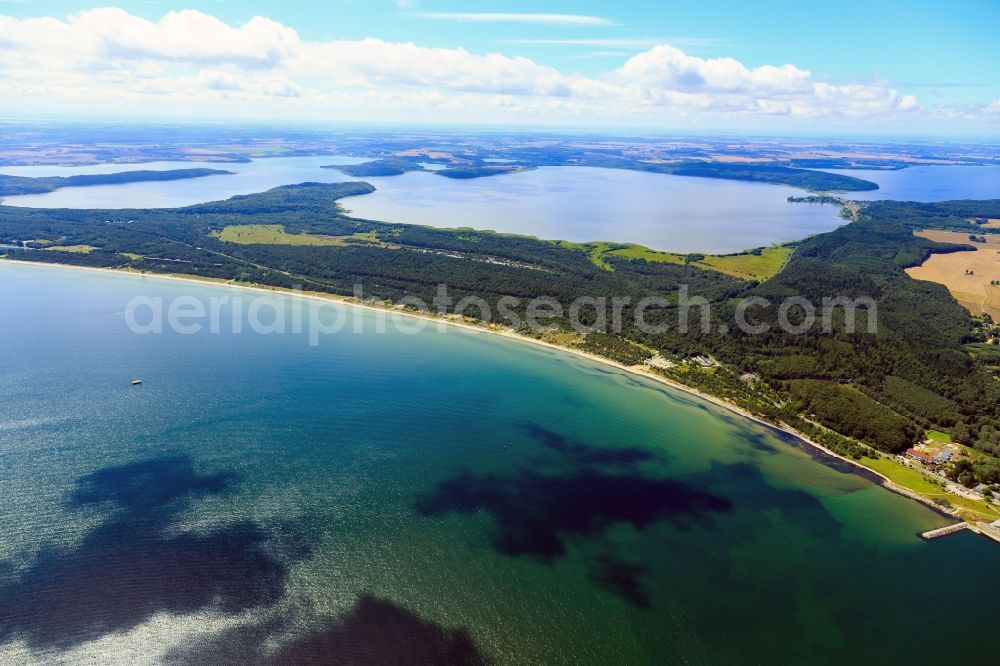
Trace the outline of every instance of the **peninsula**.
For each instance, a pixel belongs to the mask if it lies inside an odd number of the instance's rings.
[[[158,170],[142,170],[128,171],[105,174],[84,174],[68,176],[33,177],[8,175],[0,174],[0,196],[47,193],[64,187],[82,187],[100,185],[155,181],[168,181],[231,174],[232,171],[206,168],[190,168],[186,169]]]

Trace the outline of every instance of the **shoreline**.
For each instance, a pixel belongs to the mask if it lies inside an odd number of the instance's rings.
[[[828,449],[787,424],[767,421],[732,403],[672,380],[638,365],[631,366],[581,350],[521,335],[510,329],[472,324],[456,316],[443,316],[404,310],[392,305],[386,307],[357,301],[355,297],[254,284],[243,284],[232,281],[182,274],[147,273],[121,269],[79,266],[68,264],[17,260],[0,257],[0,262],[29,266],[91,271],[99,273],[225,287],[334,303],[366,310],[392,313],[443,325],[454,326],[467,331],[497,335],[505,338],[539,346],[614,368],[629,375],[646,379],[680,392],[698,398],[765,427],[785,433],[808,447],[807,453],[818,453],[820,461],[830,466],[830,458],[849,465],[855,473],[860,473],[887,490],[919,502],[941,516],[965,522],[956,512],[952,512],[915,492],[897,484],[880,472]],[[973,530],[980,533],[974,524],[968,523]]]

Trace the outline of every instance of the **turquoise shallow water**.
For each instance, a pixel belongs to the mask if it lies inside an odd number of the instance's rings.
[[[946,522],[938,515],[851,473],[819,463],[793,441],[714,406],[595,363],[520,342],[459,330],[375,334],[374,312],[351,311],[366,332],[342,331],[311,348],[304,334],[199,333],[135,335],[125,326],[125,306],[132,297],[251,297],[227,288],[46,267],[0,265],[0,662],[192,663],[332,660],[340,664],[410,660],[417,663],[811,663],[876,662],[949,663],[987,657],[997,648],[995,598],[1000,547],[967,533],[925,544],[916,534]],[[278,308],[292,308],[293,299],[277,296]]]

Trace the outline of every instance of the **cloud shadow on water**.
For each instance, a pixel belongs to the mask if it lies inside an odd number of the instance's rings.
[[[36,648],[66,649],[108,634],[132,629],[159,613],[184,614],[207,609],[233,614],[274,604],[283,596],[291,563],[307,557],[311,548],[301,537],[287,538],[287,527],[267,528],[252,520],[239,520],[205,531],[185,530],[179,518],[191,500],[226,492],[237,480],[231,473],[203,474],[196,471],[190,459],[180,456],[159,458],[103,469],[79,479],[67,505],[75,510],[94,506],[106,512],[103,520],[71,547],[49,546],[34,555],[17,558],[28,563],[20,568],[9,562],[0,567],[0,644],[19,638]]]
[[[560,455],[567,461],[575,464],[605,466],[619,465],[626,466],[652,460],[656,457],[651,450],[637,447],[600,447],[584,443],[567,437],[534,422],[528,422],[523,425],[523,429],[535,440],[548,449]]]
[[[712,536],[722,544],[738,544],[748,532],[765,534],[786,524],[805,530],[809,538],[828,545],[842,543],[842,524],[831,516],[821,500],[805,491],[773,486],[757,467],[748,463],[713,463],[708,470],[664,478],[660,470],[640,470],[637,466],[611,467],[575,462],[562,467],[519,467],[506,474],[482,474],[466,470],[441,482],[417,498],[415,509],[419,515],[430,518],[456,514],[486,514],[493,522],[491,549],[507,557],[530,557],[550,566],[573,550],[573,556],[582,558],[592,584],[641,610],[656,606],[655,586],[663,581],[661,562],[685,563],[685,556],[670,551],[686,541],[682,532],[717,528],[720,517],[727,519],[729,528]],[[725,572],[730,563],[724,556],[702,552],[699,557],[718,557],[716,572]],[[615,534],[622,525],[637,532],[624,543]],[[647,529],[655,526],[667,526],[668,531]],[[705,543],[700,535],[691,543]]]
[[[167,663],[189,666],[218,663],[304,666],[327,664],[342,666],[373,666],[387,664],[418,666],[444,664],[460,666],[477,666],[489,663],[465,629],[449,629],[424,619],[403,606],[369,595],[361,595],[346,616],[324,622],[305,631],[290,629],[291,617],[277,617],[258,623],[236,627],[211,638],[183,648],[168,656]]]
[[[746,432],[742,434],[741,439],[754,450],[759,452],[771,454],[775,454],[779,451],[775,446],[768,441],[769,437],[769,433],[753,430],[746,428]]]
[[[639,530],[659,521],[667,521],[682,529],[707,521],[712,515],[731,510],[730,500],[680,481],[648,477],[637,473],[611,474],[588,468],[567,476],[542,474],[523,469],[510,476],[464,472],[439,484],[435,490],[419,498],[416,504],[417,512],[423,517],[440,516],[451,513],[470,514],[486,510],[495,520],[498,531],[493,545],[496,551],[509,556],[530,555],[549,563],[567,553],[567,539],[576,536],[592,538],[615,524],[629,524]]]
[[[646,566],[623,561],[607,555],[598,556],[592,576],[593,581],[599,586],[611,593],[625,600],[637,608],[646,609],[653,605],[641,578],[649,572]]]
[[[715,465],[710,473],[671,478],[661,464],[670,458],[666,453],[649,447],[627,446],[596,446],[561,434],[540,424],[530,422],[520,425],[548,456],[530,459],[509,473],[476,473],[468,469],[441,482],[417,498],[414,509],[425,518],[482,512],[492,517],[495,529],[490,546],[498,553],[510,557],[532,557],[547,565],[568,554],[572,542],[579,543],[593,584],[642,610],[654,605],[647,587],[650,572],[645,565],[626,560],[607,532],[623,525],[641,532],[655,524],[666,523],[681,531],[710,526],[713,517],[733,512],[734,504],[728,497],[715,491],[721,467]]]
[[[592,583],[641,609],[653,605],[643,582],[647,572],[644,566],[627,562],[608,549],[605,534],[614,527],[626,525],[641,531],[656,523],[667,523],[682,531],[710,525],[715,516],[733,511],[733,504],[727,497],[713,492],[704,478],[669,478],[642,467],[645,463],[665,461],[667,455],[649,448],[596,446],[563,435],[542,425],[530,422],[520,426],[558,462],[536,460],[505,475],[476,473],[466,470],[439,483],[435,488],[417,498],[414,509],[423,517],[486,512],[496,524],[491,548],[508,557],[528,556],[550,565],[568,553],[570,541],[581,539],[591,542],[585,549]]]

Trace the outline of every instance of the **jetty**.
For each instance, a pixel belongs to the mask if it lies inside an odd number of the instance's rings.
[[[921,537],[927,540],[932,540],[958,532],[970,528],[969,524],[965,522],[958,523],[928,531],[921,534]]]
[[[1000,542],[1000,520],[997,520],[991,523],[987,523],[983,522],[977,523],[977,531],[981,534],[995,541]]]

